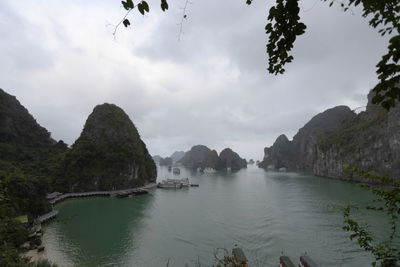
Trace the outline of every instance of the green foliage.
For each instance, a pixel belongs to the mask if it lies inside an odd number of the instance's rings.
[[[382,35],[395,33],[396,35],[389,40],[388,51],[377,65],[377,73],[379,82],[373,90],[376,94],[373,99],[373,104],[381,104],[383,108],[388,110],[395,106],[395,102],[400,100],[400,68],[399,64],[400,56],[400,1],[396,0],[349,0],[346,2],[341,2],[341,6],[345,12],[353,6],[356,7],[361,5],[364,18],[370,18],[369,25],[375,28],[380,27],[379,32]],[[273,74],[284,73],[285,69],[282,67],[293,60],[293,56],[288,54],[292,48],[297,35],[304,34],[306,27],[303,23],[299,22],[300,18],[299,15],[298,0],[276,0],[276,5],[270,9],[268,19],[273,22],[267,24],[265,33],[269,34],[269,40],[267,46],[267,52],[269,56],[269,64],[268,71]],[[248,5],[252,1],[247,1]],[[332,6],[334,1],[329,4]],[[321,0],[325,2],[329,0]]]
[[[276,0],[276,6],[270,7],[268,19],[271,22],[266,25],[265,29],[267,34],[269,34],[269,40],[267,46],[267,52],[269,56],[269,63],[268,72],[275,74],[282,74],[286,70],[282,67],[287,63],[290,63],[293,59],[292,55],[288,54],[292,48],[297,36],[301,35],[305,32],[306,26],[300,21],[298,1],[296,0]]]
[[[370,253],[375,257],[375,261],[371,264],[374,266],[378,265],[384,267],[394,266],[400,262],[400,251],[398,250],[399,236],[397,226],[399,222],[400,200],[400,182],[384,176],[371,175],[363,172],[358,172],[357,175],[374,180],[386,186],[384,187],[365,185],[363,187],[368,188],[375,196],[374,205],[365,207],[366,209],[373,210],[380,213],[385,213],[389,220],[390,226],[390,232],[385,241],[378,241],[374,240],[373,235],[369,229],[367,224],[361,224],[351,217],[351,210],[357,209],[357,207],[348,206],[343,209],[344,223],[343,229],[346,231],[351,232],[350,238],[351,240],[355,239],[361,248]],[[353,167],[351,171],[355,171]]]
[[[27,239],[28,235],[27,231],[24,225],[16,220],[9,217],[15,215],[14,205],[15,199],[9,192],[10,178],[4,179],[0,179],[0,180],[0,266],[26,266],[27,260],[20,257],[17,249],[19,245]]]
[[[77,191],[82,190],[86,191],[118,189],[143,185],[156,177],[156,168],[153,160],[149,154],[144,143],[141,140],[136,128],[127,115],[122,109],[114,105],[108,104],[104,104],[96,107],[86,121],[84,128],[80,136],[73,145],[71,150],[66,153],[61,170],[63,174],[59,184],[61,191]],[[132,176],[137,176],[134,180]]]
[[[340,125],[336,131],[330,132],[324,132],[318,136],[317,144],[318,148],[325,152],[330,149],[334,145],[343,148],[343,155],[347,155],[349,153],[354,152],[354,147],[357,145],[351,140],[355,140],[359,139],[358,136],[363,135],[368,136],[368,140],[372,141],[378,134],[372,131],[375,129],[371,126],[384,122],[387,117],[387,110],[379,110],[381,111],[374,112],[370,114],[364,113],[359,115],[355,117],[351,117],[345,118],[340,122]]]
[[[348,4],[345,8],[345,10],[352,6],[357,6],[361,4],[363,8],[363,17],[367,17],[370,18],[369,23],[374,28],[380,27],[379,32],[382,36],[394,33],[394,36],[389,41],[388,50],[387,54],[383,55],[381,61],[376,65],[379,82],[373,90],[376,94],[373,99],[373,104],[380,104],[387,110],[395,106],[395,102],[400,100],[400,89],[399,85],[400,81],[400,68],[399,64],[400,54],[400,1],[396,0],[348,0]]]
[[[161,7],[162,11],[166,12],[164,11],[168,10],[168,4],[166,0],[161,0]]]

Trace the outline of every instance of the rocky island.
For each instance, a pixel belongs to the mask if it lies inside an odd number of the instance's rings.
[[[139,134],[136,128],[128,116],[122,109],[115,105],[106,103],[95,107],[93,111],[89,116],[85,124],[81,134],[65,157],[64,165],[65,175],[64,180],[69,192],[74,192],[104,190],[116,190],[141,186],[147,183],[155,181],[157,176],[155,164]]]
[[[298,131],[291,142],[285,135],[279,136],[272,146],[264,148],[264,159],[258,166],[265,169],[278,169],[285,168],[289,170],[309,172],[321,176],[342,179],[360,179],[344,167],[347,165],[371,174],[387,175],[391,177],[397,177],[400,173],[400,109],[398,105],[388,112],[380,106],[372,104],[372,92],[368,96],[368,103],[365,111],[357,114],[345,106],[338,106],[327,110],[315,116]]]
[[[201,145],[197,145],[192,147],[179,162],[184,166],[191,169],[197,169],[208,172],[214,172],[220,170],[239,170],[248,166],[246,160],[241,158],[237,153],[233,151],[229,148],[224,149],[218,156],[217,150],[212,150],[205,146]]]

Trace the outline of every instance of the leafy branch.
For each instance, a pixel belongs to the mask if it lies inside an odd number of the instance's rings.
[[[390,233],[386,241],[379,242],[375,242],[369,229],[367,224],[362,225],[351,217],[351,210],[358,209],[359,208],[349,205],[343,209],[344,223],[343,230],[351,233],[350,238],[351,240],[356,239],[360,247],[374,255],[375,261],[371,264],[376,267],[378,263],[383,267],[395,266],[400,260],[400,253],[396,246],[399,240],[397,225],[399,222],[398,214],[400,213],[400,183],[394,179],[384,176],[373,175],[363,172],[356,172],[355,168],[350,168],[350,172],[355,172],[358,176],[374,180],[385,186],[386,187],[381,186],[361,185],[370,190],[376,197],[373,202],[382,204],[380,207],[374,206],[367,206],[366,209],[385,212],[389,220],[390,228]],[[348,168],[348,166],[343,167]]]

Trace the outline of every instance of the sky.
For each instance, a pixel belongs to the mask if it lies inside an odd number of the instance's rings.
[[[131,24],[130,28],[119,27],[114,35],[115,26],[126,13],[118,0],[17,0],[0,0],[0,87],[20,101],[44,128],[50,131],[54,139],[63,140],[70,145],[78,138],[88,116],[97,104],[113,103],[124,109],[134,123],[152,155],[168,156],[179,150],[188,151],[193,145],[202,144],[219,151],[228,146],[245,158],[262,159],[264,147],[271,145],[282,132],[291,140],[298,130],[317,113],[338,105],[347,105],[352,109],[366,105],[368,92],[377,82],[375,66],[387,49],[388,39],[382,37],[371,27],[358,8],[344,13],[339,6],[328,7],[328,3],[317,0],[302,0],[300,15],[307,27],[306,33],[297,39],[293,50],[294,62],[287,66],[285,74],[276,76],[268,73],[266,48],[267,38],[264,28],[267,21],[268,11],[274,1],[255,1],[249,6],[242,0],[221,1],[209,0],[190,0],[182,26],[183,32],[179,34],[185,0],[169,0],[169,10],[165,13],[160,10],[160,0],[149,0],[150,13],[142,16],[135,9],[130,16]]]

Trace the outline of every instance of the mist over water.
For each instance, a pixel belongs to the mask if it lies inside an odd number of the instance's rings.
[[[189,177],[192,183],[198,183],[200,187],[181,189],[154,189],[147,195],[124,199],[112,198],[100,198],[68,200],[55,206],[59,212],[58,219],[47,224],[44,228],[44,242],[48,258],[61,266],[166,266],[169,260],[169,266],[194,266],[199,262],[204,266],[210,266],[215,263],[214,256],[215,249],[220,248],[232,249],[235,244],[243,249],[249,261],[249,266],[278,266],[281,252],[289,256],[296,264],[300,255],[306,251],[320,266],[369,266],[372,260],[371,256],[359,249],[358,245],[348,239],[348,234],[342,230],[343,220],[341,209],[350,203],[362,207],[368,205],[372,197],[369,192],[357,186],[344,182],[295,173],[267,172],[254,166],[248,168],[235,173],[225,173],[207,174],[192,172],[182,167],[180,176],[174,175],[162,166],[158,170],[158,180],[175,177]],[[359,211],[356,215],[372,223],[372,227],[379,230],[379,235],[385,234],[387,228],[384,219],[371,213]]]

